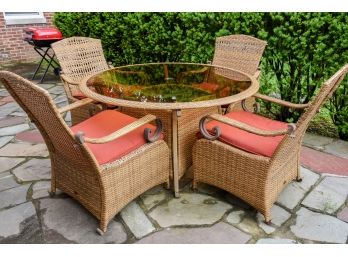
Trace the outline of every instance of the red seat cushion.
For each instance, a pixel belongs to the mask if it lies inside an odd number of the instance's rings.
[[[221,136],[217,139],[225,143],[254,154],[263,155],[261,156],[271,157],[280,142],[284,136],[278,136],[270,137],[260,136],[217,121],[212,121],[207,123],[206,127],[209,132],[213,132],[212,128],[215,126],[219,126],[221,129]],[[287,124],[283,122],[271,120],[262,116],[247,112],[243,111],[236,111],[226,114],[225,116],[230,118],[247,124],[256,128],[270,131],[283,129],[287,129]]]
[[[84,99],[87,97],[81,92],[77,92],[72,95],[72,96],[77,99],[80,100]]]
[[[117,160],[140,147],[146,143],[144,136],[144,128],[150,128],[154,132],[156,128],[152,124],[147,124],[113,141],[102,144],[93,144],[87,143],[88,147],[92,152],[100,165]],[[106,136],[127,125],[137,120],[137,119],[114,110],[107,110],[101,112],[82,122],[72,127],[73,134],[81,131],[85,133],[85,137],[94,138],[98,138]]]

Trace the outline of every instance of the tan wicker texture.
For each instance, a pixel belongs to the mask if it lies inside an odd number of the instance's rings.
[[[70,37],[54,43],[51,46],[58,60],[62,70],[61,78],[70,104],[78,100],[73,96],[81,92],[78,85],[83,78],[96,72],[107,70],[109,67],[105,59],[101,43],[101,40],[92,38],[82,37]],[[75,109],[71,112],[73,126],[89,117],[90,117],[90,109],[96,109],[95,105],[91,104]],[[100,107],[96,108],[100,110]]]
[[[267,42],[248,35],[230,35],[216,38],[215,45],[214,55],[212,63],[214,65],[222,66],[236,70],[242,71],[257,78],[258,78],[260,74],[258,70],[260,61],[265,48],[267,44]],[[236,110],[241,110],[242,108],[240,101],[229,105],[229,111]],[[228,74],[224,74],[236,80],[242,80],[245,78],[236,73],[231,72]],[[252,107],[255,102],[255,98],[248,98],[246,101],[246,107],[252,110]]]
[[[127,204],[142,193],[155,186],[164,183],[169,183],[169,152],[166,143],[162,140],[146,144],[122,158],[111,163],[100,165],[86,145],[80,141],[81,137],[76,137],[65,123],[48,92],[15,74],[0,70],[0,79],[12,96],[26,112],[31,120],[35,123],[44,138],[49,151],[52,170],[51,189],[54,193],[57,187],[77,200],[100,221],[100,230],[105,232],[109,221]],[[149,116],[145,119],[154,119]],[[134,127],[139,126],[135,122]]]
[[[199,132],[198,127],[200,119],[204,116],[220,112],[218,107],[209,107],[211,108],[190,109],[186,109],[181,111],[181,115],[178,119],[177,129],[178,133],[177,137],[178,153],[178,165],[179,179],[184,175],[187,170],[192,164],[192,149],[194,144],[196,140],[196,134]],[[163,123],[163,127],[164,139],[168,145],[170,150],[170,155],[172,159],[172,142],[173,138],[172,123],[172,111],[168,110],[161,110],[141,109],[122,107],[121,110],[122,112],[134,117],[139,118],[147,114],[152,114],[160,118]],[[173,177],[173,174],[170,175]]]
[[[169,146],[171,153],[174,188],[175,196],[179,196],[178,181],[192,164],[192,148],[195,141],[198,128],[199,120],[204,116],[211,114],[220,112],[220,106],[224,104],[228,104],[245,99],[257,93],[259,86],[258,81],[252,76],[242,72],[236,71],[234,73],[239,73],[244,79],[251,82],[250,86],[245,90],[233,95],[217,99],[209,100],[186,102],[143,102],[120,99],[102,95],[97,92],[90,90],[87,84],[89,79],[98,74],[97,73],[83,79],[80,85],[81,91],[87,96],[99,102],[120,106],[121,111],[133,117],[140,117],[148,114],[152,114],[162,119],[165,138],[164,139]],[[128,67],[132,67],[148,65],[202,65],[202,68],[210,68],[214,71],[227,72],[232,70],[224,67],[193,63],[174,63],[166,62],[164,63],[154,63],[130,65],[119,67],[117,69]],[[179,114],[178,118],[176,113]]]
[[[332,94],[336,89],[348,71],[348,63],[323,84],[318,94],[309,104],[305,111],[296,124],[296,130],[291,133],[291,135],[286,134],[271,158],[261,156],[249,153],[216,140],[212,141],[205,139],[198,140],[193,149],[193,158],[194,188],[198,182],[210,184],[223,189],[242,199],[247,202],[263,214],[267,223],[271,220],[271,208],[274,203],[285,186],[294,179],[300,180],[299,167],[299,162],[302,139],[310,121],[324,103]]]

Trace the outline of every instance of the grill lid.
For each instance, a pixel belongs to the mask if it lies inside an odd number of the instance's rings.
[[[42,40],[59,40],[63,38],[62,33],[56,28],[38,28],[30,27],[25,29],[24,30],[25,34],[25,38],[24,39],[28,41],[29,40],[37,40],[35,41]]]

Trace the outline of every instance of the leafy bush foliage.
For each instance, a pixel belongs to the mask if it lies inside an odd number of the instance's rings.
[[[213,58],[215,37],[232,34],[247,34],[268,41],[262,62],[262,70],[261,89],[263,93],[279,97],[284,100],[299,103],[308,102],[316,93],[318,88],[324,80],[329,78],[338,68],[348,62],[348,16],[344,13],[56,13],[54,19],[55,25],[63,32],[64,36],[87,36],[101,39],[107,59],[117,65],[163,61],[207,62]],[[348,83],[346,79],[334,96],[326,106],[334,123],[337,127],[341,138],[348,139]],[[295,122],[299,116],[300,112],[270,104],[263,103],[268,113],[279,120]]]

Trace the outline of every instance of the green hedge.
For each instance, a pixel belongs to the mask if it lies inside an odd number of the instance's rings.
[[[280,97],[285,100],[299,103],[308,101],[316,92],[318,86],[341,66],[348,62],[348,16],[344,13],[56,13],[54,19],[55,25],[63,32],[64,36],[87,36],[101,39],[107,59],[117,65],[163,61],[207,62],[213,57],[215,37],[232,34],[246,34],[255,36],[268,42],[262,62],[262,68],[261,91],[267,94],[272,94]],[[337,127],[340,137],[348,140],[348,85],[347,78],[327,106],[330,117]],[[268,114],[285,121],[296,121],[301,113],[277,106],[264,103]]]

